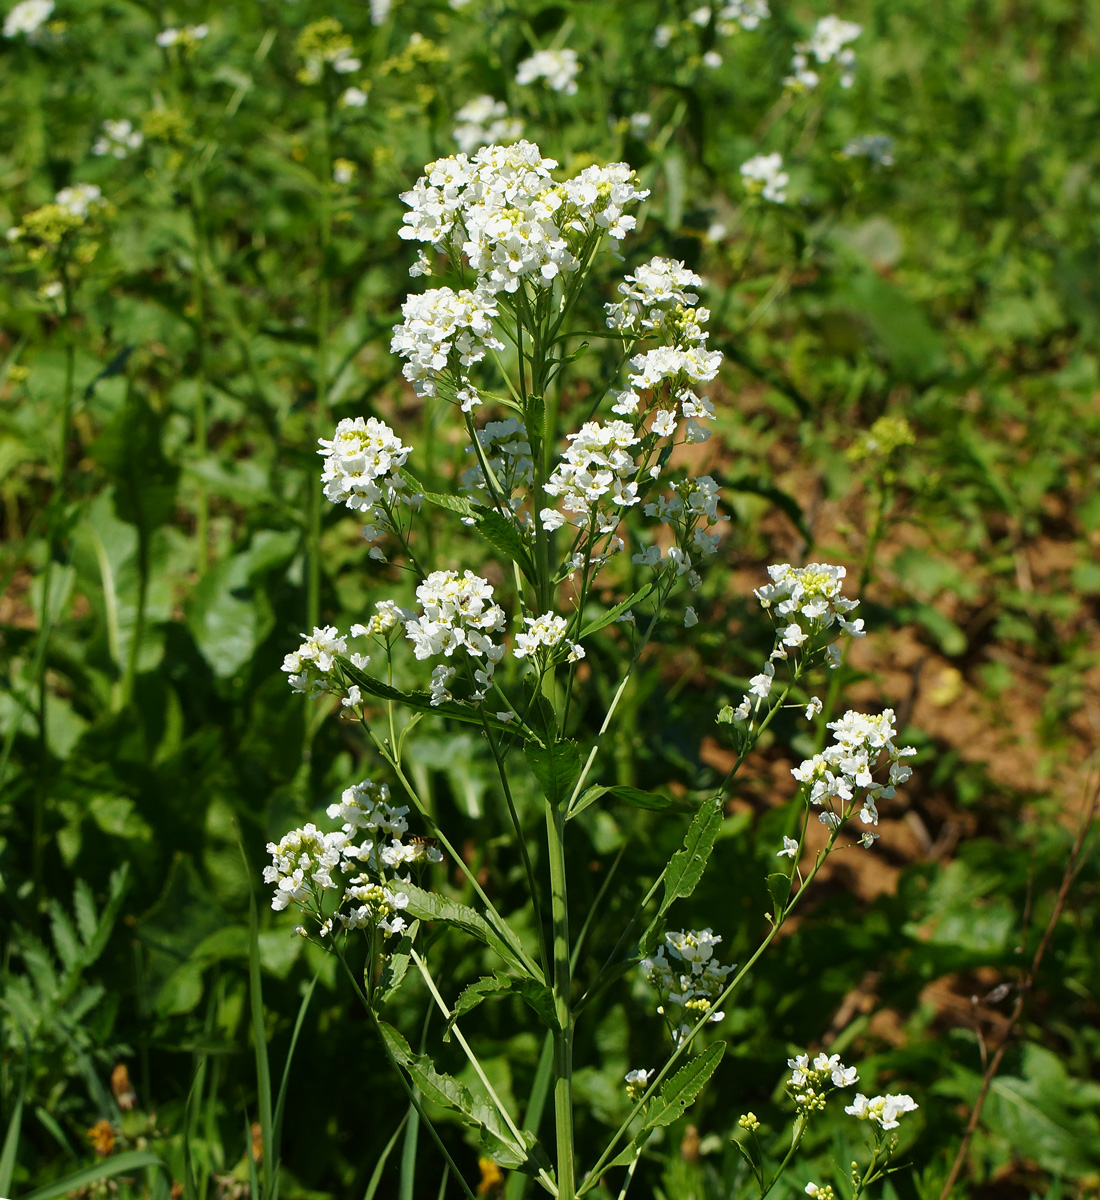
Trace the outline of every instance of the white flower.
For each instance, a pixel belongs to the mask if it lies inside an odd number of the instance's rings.
[[[750,679],[749,695],[754,695],[761,699],[767,699],[771,691],[774,679],[774,667],[770,662],[765,665],[764,671]]]
[[[874,167],[888,167],[894,165],[894,139],[886,135],[864,135],[848,141],[840,153],[847,158],[866,157]]]
[[[368,98],[367,93],[358,87],[353,86],[346,89],[342,94],[339,100],[339,104],[344,107],[353,108],[363,107],[367,104]]]
[[[685,628],[689,628],[698,624],[698,617],[693,607],[688,606],[685,611],[683,622]]]
[[[294,690],[310,694],[330,690],[329,677],[335,666],[337,658],[347,654],[347,643],[334,626],[314,627],[312,635],[302,635],[302,644],[297,650],[286,655],[281,669],[289,675],[288,681]]]
[[[93,143],[92,152],[98,156],[110,155],[119,159],[125,159],[130,151],[140,148],[144,139],[141,131],[135,129],[129,120],[108,120],[103,123],[103,134]]]
[[[370,0],[370,17],[372,25],[379,26],[383,24],[389,15],[392,5],[392,0]]]
[[[167,28],[161,31],[155,39],[157,45],[166,48],[179,44],[191,45],[207,36],[210,28],[205,24],[187,26],[183,29]]]
[[[545,79],[549,87],[556,92],[572,95],[577,93],[578,88],[575,78],[580,69],[576,51],[567,48],[555,50],[541,50],[521,62],[517,67],[516,83],[520,85],[528,85],[539,79]]]
[[[757,28],[761,21],[771,15],[767,0],[730,0],[719,10],[716,20],[716,30],[721,35],[728,36],[735,31],[735,25],[748,32]]]
[[[660,994],[661,1000],[658,1010],[669,1022],[674,1041],[679,1045],[690,1028],[699,1015],[709,1010],[722,991],[727,977],[734,969],[734,965],[721,966],[713,959],[714,947],[722,940],[708,929],[701,931],[667,932],[664,943],[653,958],[643,960],[640,965],[647,978]],[[713,1022],[719,1022],[725,1014],[716,1011],[708,1018]]]
[[[823,708],[823,704],[820,697],[814,696],[810,700],[806,707],[804,715],[806,720],[811,720],[815,716],[820,714]]]
[[[710,69],[717,69],[722,65],[723,61],[722,57],[716,50],[709,50],[702,55],[702,60],[703,65]]]
[[[8,13],[3,28],[4,37],[13,38],[21,33],[27,35],[35,34],[51,15],[55,7],[54,0],[20,0]]]
[[[566,512],[581,515],[585,524],[606,497],[617,507],[630,507],[638,502],[637,484],[631,479],[635,471],[635,462],[630,450],[641,441],[631,425],[623,421],[612,421],[605,425],[598,422],[587,422],[577,433],[569,435],[570,447],[546,484],[545,491],[549,496],[560,497]]]
[[[786,856],[792,859],[795,858],[798,852],[799,844],[796,839],[785,836],[783,838],[783,848],[775,854],[777,857]]]
[[[897,1118],[905,1113],[914,1111],[919,1107],[908,1094],[879,1096],[869,1099],[859,1092],[855,1097],[852,1105],[846,1106],[845,1112],[862,1120],[867,1120],[878,1125],[884,1130],[897,1128],[899,1123]]]
[[[820,81],[820,75],[808,65],[811,59],[820,66],[835,60],[841,68],[840,82],[842,87],[849,88],[853,83],[855,58],[854,50],[845,48],[861,34],[862,28],[859,24],[844,20],[835,15],[829,15],[819,20],[809,41],[796,44],[791,66],[791,75],[784,80],[786,86],[799,90],[814,90]]]
[[[538,617],[525,617],[524,622],[527,627],[526,631],[516,635],[513,651],[514,656],[519,659],[533,655],[540,647],[551,650],[563,644],[569,648],[571,662],[583,656],[583,648],[566,638],[567,623],[565,618],[551,611]]]
[[[83,219],[87,218],[92,207],[102,207],[101,191],[98,186],[84,183],[80,183],[60,189],[55,196],[55,203],[71,215]]]
[[[784,203],[786,199],[786,187],[789,181],[789,174],[782,169],[783,162],[781,153],[775,152],[770,154],[762,154],[754,156],[741,165],[740,172],[750,194],[760,194],[765,200],[775,203]]]
[[[505,348],[493,330],[493,318],[499,315],[493,297],[487,293],[466,291],[455,292],[448,286],[408,297],[402,307],[404,322],[395,328],[391,342],[391,350],[407,360],[402,372],[421,395],[435,395],[439,376],[448,371],[459,378],[463,377],[462,368],[467,368],[482,360],[488,350]]]
[[[408,493],[406,484],[399,472],[411,451],[386,424],[373,417],[365,420],[361,417],[340,420],[332,440],[318,439],[325,464],[322,476],[325,497],[333,503],[342,503],[354,511],[368,514],[372,524],[363,530],[370,539],[377,535],[376,522],[384,526],[390,523],[390,511],[399,500],[416,507],[419,498]]]
[[[645,137],[649,130],[652,124],[652,117],[650,113],[643,111],[639,111],[630,115],[628,119],[628,126],[630,131],[633,136],[640,139]]]
[[[355,178],[357,171],[356,164],[350,160],[341,158],[335,160],[333,164],[333,181],[340,186],[349,186]]]
[[[481,95],[465,104],[455,115],[456,124],[453,135],[462,152],[468,154],[483,146],[513,142],[522,137],[523,123],[518,119],[509,117],[506,102],[495,100],[491,95]]]
[[[504,646],[492,641],[489,635],[501,632],[505,626],[504,611],[493,602],[493,588],[487,581],[468,570],[460,577],[456,571],[435,571],[418,587],[416,595],[422,606],[422,614],[405,622],[406,637],[412,642],[416,659],[424,659],[441,654],[449,658],[460,648],[467,656],[483,663],[474,674],[479,687],[470,697],[476,701],[483,700],[495,668],[505,652]]]

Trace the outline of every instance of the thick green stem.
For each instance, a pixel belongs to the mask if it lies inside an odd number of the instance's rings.
[[[565,812],[559,804],[547,806],[547,833],[552,895],[553,957],[553,992],[557,1027],[554,1031],[554,1095],[558,1189],[559,1200],[575,1200],[572,1078],[573,1018],[570,999],[571,984],[569,927],[564,840]]]

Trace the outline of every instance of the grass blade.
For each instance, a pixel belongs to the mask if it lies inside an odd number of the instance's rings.
[[[274,1139],[270,1066],[267,1050],[261,979],[258,936],[258,918],[254,895],[250,900],[249,974],[250,983],[251,1015],[256,1063],[258,1102],[262,1141],[263,1192],[253,1191],[252,1196],[262,1196],[264,1200],[273,1200],[277,1150]]]
[[[0,1195],[5,1196],[10,1194],[20,1136],[26,1084],[26,1066],[24,1068],[16,1099],[0,1155]]]
[[[415,1109],[410,1108],[385,1146],[374,1168],[364,1196],[364,1200],[374,1200],[387,1161],[398,1139],[411,1115],[415,1115]]]
[[[171,1173],[165,1163],[157,1156],[147,1151],[129,1151],[109,1158],[25,1195],[21,1200],[53,1200],[103,1179],[141,1170],[148,1167],[156,1168],[166,1176],[170,1185]]]

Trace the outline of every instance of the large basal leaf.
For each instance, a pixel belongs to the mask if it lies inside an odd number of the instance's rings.
[[[681,1116],[716,1070],[725,1052],[726,1046],[724,1042],[716,1042],[678,1071],[662,1085],[657,1097],[653,1100],[645,1116],[644,1128],[648,1129],[668,1125]]]
[[[519,938],[510,930],[498,932],[490,923],[473,909],[433,892],[429,892],[411,884],[402,884],[402,890],[408,897],[407,913],[420,920],[441,922],[463,930],[496,952],[504,962],[525,978],[534,978],[543,983],[541,970],[534,974],[513,947],[519,945]]]

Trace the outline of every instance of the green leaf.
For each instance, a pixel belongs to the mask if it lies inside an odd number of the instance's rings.
[[[535,578],[536,572],[525,540],[513,520],[494,510],[486,510],[476,517],[476,528],[482,536],[512,561],[518,565],[525,576],[531,581]]]
[[[482,506],[477,504],[468,497],[428,492],[422,492],[422,496],[424,501],[430,504],[469,518],[476,518],[480,510],[484,511]]]
[[[683,844],[673,857],[666,872],[664,893],[658,915],[663,915],[676,899],[691,895],[700,880],[713,848],[723,817],[721,798],[705,803],[695,815],[688,830]]]
[[[347,658],[339,658],[340,668],[347,680],[360,687],[361,691],[378,698],[400,703],[419,712],[443,715],[480,727],[487,725],[496,732],[511,735],[526,736],[522,725],[515,722],[508,724],[479,708],[454,702],[432,705],[430,692],[403,692],[374,678],[352,665]]]
[[[473,909],[433,892],[426,891],[412,884],[402,884],[402,891],[410,898],[405,912],[419,920],[440,922],[460,929],[474,937],[491,949],[509,966],[527,978],[536,978],[540,983],[545,981],[537,967],[536,974],[526,965],[513,948],[520,941],[510,929],[507,938],[496,930],[490,923]]]
[[[107,426],[89,451],[115,485],[114,499],[116,514],[121,521],[134,526],[146,537],[171,517],[174,511],[178,469],[166,459],[162,449],[163,419],[135,392],[131,392],[124,407]]]
[[[407,972],[411,957],[411,951],[419,924],[417,921],[413,921],[396,946],[388,955],[379,980],[382,1004],[389,1002],[397,993]]]
[[[581,771],[581,755],[579,745],[574,741],[562,741],[544,747],[530,741],[524,745],[524,755],[546,799],[551,806],[558,807],[569,800]]]
[[[90,1167],[25,1194],[20,1200],[50,1200],[84,1188],[97,1181],[137,1171],[150,1167],[155,1168],[171,1180],[171,1173],[165,1163],[157,1156],[147,1151],[129,1151],[108,1158]]]
[[[648,598],[656,588],[656,583],[651,581],[599,617],[591,621],[582,628],[578,636],[581,640],[611,624],[630,608]]]
[[[447,1024],[446,1038],[458,1019],[478,1006],[486,999],[508,995],[514,995],[522,998],[551,1031],[557,1027],[556,1015],[552,990],[528,977],[519,978],[495,973],[491,976],[479,979],[464,989],[459,995]]]
[[[643,1129],[649,1129],[668,1125],[681,1116],[716,1070],[725,1052],[725,1042],[716,1042],[683,1067],[664,1083],[645,1115]]]
[[[596,785],[585,790],[567,816],[572,819],[597,800],[607,795],[634,808],[652,810],[663,810],[671,807],[672,801],[670,797],[655,794],[625,785]]]
[[[781,872],[768,875],[766,881],[768,890],[774,905],[773,911],[777,920],[781,917],[786,906],[791,891],[791,876]]]
[[[518,1169],[536,1175],[538,1168],[529,1151],[535,1144],[534,1135],[525,1133],[525,1138],[530,1138],[529,1144],[520,1146],[504,1124],[498,1110],[486,1097],[473,1093],[455,1078],[438,1071],[429,1056],[414,1054],[403,1036],[386,1022],[378,1021],[378,1027],[393,1057],[408,1074],[426,1100],[457,1111],[465,1124],[482,1131],[481,1145],[498,1164],[508,1169]]]

